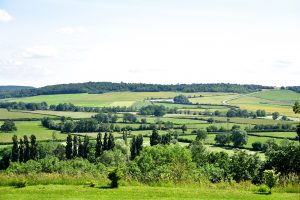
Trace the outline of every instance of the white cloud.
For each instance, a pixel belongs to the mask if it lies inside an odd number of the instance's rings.
[[[4,22],[8,22],[12,20],[12,18],[7,11],[6,11],[2,9],[0,9],[0,21]]]
[[[52,45],[36,45],[38,46],[34,46],[27,49],[22,53],[22,57],[27,58],[35,58],[52,57],[56,57],[59,53],[59,52],[58,48]]]
[[[87,28],[86,28],[82,26],[73,27],[67,26],[69,27],[63,27],[57,30],[56,32],[61,34],[72,35],[78,33],[84,33],[88,31]]]

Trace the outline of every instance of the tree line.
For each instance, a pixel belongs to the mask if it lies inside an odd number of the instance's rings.
[[[243,93],[259,91],[263,89],[271,89],[272,87],[257,85],[250,85],[228,84],[224,83],[206,84],[176,84],[172,85],[154,84],[134,83],[130,83],[94,82],[87,82],[85,83],[59,84],[57,85],[47,86],[39,88],[24,89],[11,91],[0,91],[0,98],[6,98],[21,97],[41,95],[60,94],[66,94],[85,93],[98,94],[108,92],[121,91],[144,92],[157,92],[164,91],[187,92],[226,92]]]

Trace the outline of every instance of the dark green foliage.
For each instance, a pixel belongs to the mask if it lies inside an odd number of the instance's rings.
[[[37,148],[36,137],[35,135],[31,135],[30,138],[30,159],[34,159],[33,160],[37,159]]]
[[[1,124],[0,131],[5,132],[9,132],[18,130],[17,129],[17,128],[14,122],[10,120],[6,120],[2,125]]]
[[[239,147],[247,144],[247,132],[242,130],[236,129],[234,130],[233,131],[230,137],[230,138],[233,143],[233,144],[235,147]]]
[[[206,128],[207,132],[217,132],[218,131],[218,127],[213,125],[209,126]]]
[[[150,105],[140,108],[139,113],[141,115],[153,115],[158,117],[163,116],[167,113],[167,108],[161,105]]]
[[[66,158],[68,159],[72,159],[72,138],[71,134],[68,134],[67,139],[65,150],[67,151],[65,151],[66,153]]]
[[[218,134],[214,137],[216,138],[214,139],[216,143],[222,146],[223,146],[230,143],[230,135],[227,133],[220,133],[222,134]]]
[[[105,132],[103,140],[103,150],[108,150],[108,136],[107,132]]]
[[[61,132],[64,133],[72,133],[76,127],[76,125],[73,121],[67,120],[69,121],[63,121],[63,123],[61,128]]]
[[[204,130],[203,130],[197,129],[199,130],[195,130],[191,132],[197,134],[196,139],[197,140],[203,140],[207,139],[207,132]]]
[[[258,156],[256,155],[251,156],[249,155],[244,151],[239,150],[235,152],[231,158],[230,165],[230,169],[233,179],[238,182],[246,180],[251,180],[255,178],[259,175],[260,165],[261,167],[261,162]]]
[[[10,147],[5,147],[7,148],[1,148],[0,150],[0,154],[2,158],[1,157],[0,164],[0,170],[5,170],[9,167],[10,163],[10,162],[12,151]]]
[[[140,155],[133,160],[130,168],[130,172],[133,176],[135,178],[142,182],[161,181],[159,180],[178,182],[187,179],[193,172],[195,166],[192,160],[191,154],[189,150],[178,145],[165,145],[167,146],[159,145],[149,146],[144,148]]]
[[[153,146],[159,144],[161,140],[161,138],[158,133],[158,130],[156,129],[155,128],[152,132],[151,136],[150,137],[150,145]]]
[[[84,158],[88,158],[89,152],[90,152],[89,145],[89,138],[86,134],[84,137],[83,146],[83,153],[82,157]]]
[[[24,143],[22,139],[20,139],[19,146],[19,162],[24,162],[24,153],[25,147]]]
[[[137,119],[135,115],[130,113],[124,113],[123,116],[123,121],[126,122],[135,123]]]
[[[184,95],[177,95],[179,96],[175,96],[173,99],[174,103],[181,104],[190,104],[191,103],[188,98],[189,97],[187,97]]]
[[[279,115],[279,113],[278,112],[274,112],[273,114],[272,112],[272,119],[274,120],[278,119]]]
[[[80,137],[79,136],[78,145],[78,157],[83,157],[84,155],[84,147]]]
[[[252,142],[252,147],[254,151],[262,151],[263,149],[263,144],[260,142],[254,142],[253,144]]]
[[[248,111],[244,109],[245,110],[235,108],[231,108],[228,112],[227,110],[226,116],[229,117],[244,117],[246,118],[250,116]]]
[[[209,118],[208,117],[207,122],[211,124],[212,122],[213,124],[214,120],[213,118]]]
[[[73,137],[73,144],[72,157],[74,158],[78,156],[78,139],[76,135]]]
[[[11,161],[13,162],[17,162],[19,158],[18,156],[19,156],[18,140],[16,135],[15,135],[12,137],[13,143],[11,157]]]
[[[212,84],[183,84],[169,85],[155,84],[133,83],[123,83],[101,82],[88,82],[84,83],[80,83],[64,84],[48,86],[38,88],[17,90],[13,91],[0,91],[0,98],[5,98],[20,97],[41,95],[56,94],[61,94],[84,93],[100,93],[116,91],[122,91],[145,92],[173,91],[186,92],[226,92],[243,93],[259,91],[263,89],[269,89],[273,88],[259,85],[249,85],[227,84],[222,83]]]
[[[185,133],[186,130],[187,132],[187,127],[184,123],[181,127],[182,132]]]
[[[108,145],[107,149],[108,148],[107,150],[111,150],[115,147],[115,143],[114,136],[113,137],[112,133],[109,134],[107,145]]]
[[[171,134],[169,133],[167,134],[165,134],[161,136],[161,140],[160,143],[164,145],[169,145],[171,142]]]
[[[96,158],[102,155],[103,151],[102,138],[102,134],[100,133],[97,134],[96,143],[96,151],[95,149],[96,154],[95,156]]]
[[[123,139],[126,145],[127,145],[127,138],[128,140],[127,135],[127,130],[126,132],[124,131],[122,135],[122,139]]]
[[[104,113],[102,112],[97,114],[91,117],[94,118],[100,123],[116,123],[117,119],[118,119],[117,115],[114,114],[113,116],[111,113]]]
[[[118,188],[119,186],[119,180],[121,180],[122,176],[122,174],[120,170],[116,169],[108,174],[108,179],[112,180],[111,181],[111,188]]]
[[[30,147],[28,138],[25,134],[23,138],[24,140],[24,147],[25,145],[24,152],[24,162],[28,162],[26,161],[30,160]]]
[[[275,168],[277,172],[279,172],[283,174],[294,173],[300,173],[300,147],[299,143],[295,143],[289,142],[289,143],[281,145],[275,145],[269,144],[269,147],[266,153],[267,160],[266,161],[266,165],[268,169],[270,169]]]
[[[193,163],[194,161],[198,167],[204,166],[207,162],[208,157],[208,153],[204,145],[201,141],[194,141],[190,146],[190,150],[192,154]]]

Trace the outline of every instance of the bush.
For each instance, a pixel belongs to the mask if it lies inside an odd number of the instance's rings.
[[[22,188],[27,186],[27,181],[25,180],[19,180],[17,181],[13,182],[12,181],[11,186],[13,186],[17,188]]]
[[[115,170],[111,172],[108,174],[108,178],[111,180],[111,188],[118,188],[119,184],[118,180],[119,181],[122,177],[122,174],[120,170],[116,169]]]
[[[261,184],[258,189],[258,193],[264,194],[269,193],[270,193],[269,187],[267,185],[263,184]]]
[[[281,174],[276,174],[274,170],[265,170],[264,173],[265,184],[270,188],[270,192],[271,194],[271,189],[276,185],[279,179],[279,175]]]
[[[254,151],[262,151],[263,150],[263,146],[261,142],[254,142],[253,144],[252,142],[252,147]]]

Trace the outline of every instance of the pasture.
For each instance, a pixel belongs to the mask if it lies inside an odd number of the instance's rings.
[[[21,111],[9,111],[5,109],[0,109],[0,120],[7,119],[30,119],[28,118],[35,119],[40,119],[44,117],[45,117],[45,115],[41,113],[32,113],[25,111],[27,112]],[[47,116],[52,117],[54,116],[51,116],[47,115]]]
[[[295,200],[299,197],[297,193],[288,193],[275,190],[272,195],[262,195],[256,193],[256,186],[250,185],[243,188],[240,186],[225,186],[221,184],[210,187],[191,185],[186,185],[174,186],[170,187],[154,186],[155,187],[141,185],[135,186],[122,186],[118,189],[110,189],[103,187],[96,187],[94,188],[86,186],[74,185],[43,185],[29,186],[17,189],[12,187],[0,187],[1,198],[2,200],[11,199],[27,199],[31,200],[50,199],[101,199],[105,200],[118,199],[138,200],[143,199],[188,199],[207,200],[205,199],[216,200],[222,199],[239,200],[241,199],[246,200],[280,200],[284,199]]]
[[[85,93],[79,94],[69,94],[47,95],[43,95],[30,97],[18,98],[13,98],[8,101],[20,101],[28,103],[29,102],[41,102],[46,101],[49,105],[53,104],[66,103],[72,103],[78,106],[104,107],[105,106],[126,106],[128,107],[134,105],[134,103],[138,101],[142,101],[146,99],[161,99],[159,98],[167,99],[172,98],[177,95],[182,94],[189,96],[194,96],[194,95],[198,96],[200,95],[204,96],[211,95],[218,95],[218,93],[189,93],[167,92],[108,92],[110,93],[98,94],[89,94]]]

